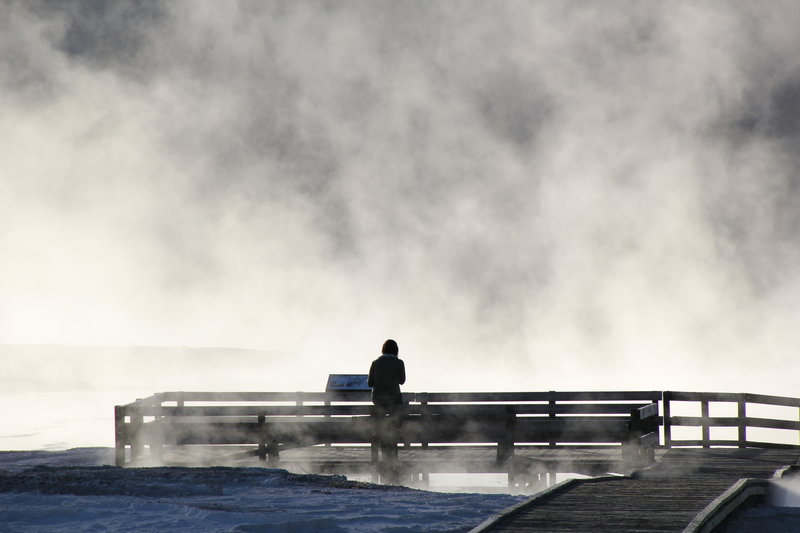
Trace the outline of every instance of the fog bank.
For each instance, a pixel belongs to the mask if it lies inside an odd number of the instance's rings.
[[[413,390],[683,388],[727,389],[792,394],[800,285],[797,189],[800,140],[800,14],[793,3],[706,2],[441,2],[12,1],[0,8],[0,343],[93,346],[226,346],[289,354],[284,388],[290,390],[329,372],[363,372],[385,338],[397,338]],[[160,385],[133,368],[130,379]]]

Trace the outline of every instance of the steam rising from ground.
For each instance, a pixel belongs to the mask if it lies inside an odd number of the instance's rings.
[[[385,337],[397,337],[409,368],[411,390],[701,387],[794,393],[789,376],[798,334],[798,149],[800,145],[800,13],[791,2],[602,2],[287,2],[11,1],[0,8],[0,342],[108,345],[236,346],[290,352],[298,373],[318,373],[363,371]],[[703,374],[724,365],[727,375]],[[275,381],[291,391],[292,377]],[[756,359],[762,374],[749,372]]]

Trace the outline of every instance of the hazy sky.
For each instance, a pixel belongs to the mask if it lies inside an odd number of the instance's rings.
[[[363,371],[386,337],[395,337],[408,364],[411,389],[518,388],[713,388],[794,393],[800,312],[800,13],[795,2],[309,1],[5,1],[0,2],[0,343],[136,346],[228,346],[288,352],[299,373]]]

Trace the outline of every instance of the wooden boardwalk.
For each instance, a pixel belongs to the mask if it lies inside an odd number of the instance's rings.
[[[415,476],[425,481],[430,472],[507,473],[511,485],[533,486],[554,478],[559,471],[595,475],[611,472],[624,473],[653,462],[659,442],[659,391],[403,393],[404,406],[391,420],[376,414],[367,390],[351,393],[264,393],[166,392],[115,408],[116,464],[122,466],[192,463],[192,454],[203,464],[224,464],[254,456],[273,467],[298,465],[304,471],[348,473],[370,471],[374,479],[392,482]]]
[[[785,465],[797,464],[800,452],[792,450],[714,448],[710,449],[673,449],[666,452],[659,462],[628,477],[608,477],[570,481],[560,484],[474,529],[471,533],[509,532],[669,532],[710,531],[731,511],[750,497],[766,494],[766,481]]]

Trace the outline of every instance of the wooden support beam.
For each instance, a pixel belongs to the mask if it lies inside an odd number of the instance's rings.
[[[512,406],[506,406],[504,433],[501,440],[497,443],[497,460],[498,464],[502,464],[513,458],[514,454],[516,419],[516,415]]]
[[[142,431],[143,423],[143,416],[137,406],[129,411],[130,423],[128,424],[129,432],[129,439],[131,443],[131,461],[135,461],[141,458],[143,454],[144,446]]]
[[[746,405],[745,396],[743,395],[737,402],[738,434],[738,447],[742,448],[746,447],[747,438],[746,431]]]
[[[664,391],[662,397],[663,419],[664,442],[664,446],[668,449],[672,447],[671,426],[671,414],[670,405],[672,392],[668,391]]]
[[[260,461],[266,462],[267,458],[266,431],[265,416],[260,414],[257,418],[258,428],[258,445],[257,456]]]
[[[269,440],[266,446],[266,450],[268,457],[268,465],[271,467],[275,467],[279,466],[280,460],[280,456],[279,445],[277,441],[273,440]]]
[[[115,465],[121,467],[125,465],[125,453],[126,447],[125,436],[126,432],[125,423],[125,410],[123,406],[115,406]]]
[[[326,399],[324,403],[324,410],[325,414],[323,415],[327,418],[329,418],[332,416],[331,413],[331,401],[330,399]],[[330,447],[333,443],[327,442],[325,444],[326,447]]]
[[[555,418],[556,417],[555,408],[556,404],[556,401],[553,397],[553,399],[549,400],[548,405],[549,406],[551,410],[549,414],[550,419],[551,418]],[[556,446],[556,442],[552,441],[549,444],[550,447],[554,447]],[[550,391],[548,392],[552,395],[550,396],[555,396],[555,391]]]

